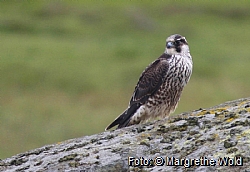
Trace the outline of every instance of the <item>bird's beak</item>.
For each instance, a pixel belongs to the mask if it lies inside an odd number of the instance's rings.
[[[172,42],[167,42],[167,48],[170,49],[168,48],[173,48],[174,47],[174,43]]]

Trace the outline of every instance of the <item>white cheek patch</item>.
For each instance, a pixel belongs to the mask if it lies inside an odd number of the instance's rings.
[[[177,54],[176,50],[174,48],[168,49],[166,47],[165,53],[171,55]]]
[[[189,50],[189,49],[188,45],[184,44],[182,47],[182,51],[185,53],[190,53]]]

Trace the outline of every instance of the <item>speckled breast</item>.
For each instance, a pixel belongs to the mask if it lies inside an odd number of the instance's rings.
[[[164,79],[164,81],[160,88],[153,96],[149,98],[147,103],[146,106],[150,117],[155,117],[160,116],[164,117],[167,116],[175,110],[180,99],[181,94],[184,87],[186,85],[190,78],[192,71],[192,62],[191,58],[178,56],[174,56],[176,57],[170,59],[169,64],[170,64],[169,69]]]

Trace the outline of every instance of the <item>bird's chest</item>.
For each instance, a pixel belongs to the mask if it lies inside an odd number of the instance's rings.
[[[168,71],[163,78],[163,82],[160,87],[155,93],[149,100],[149,104],[156,107],[161,107],[161,105],[166,106],[175,106],[175,105],[179,100],[182,91],[184,87],[187,83],[190,78],[192,67],[189,63],[188,63],[182,58],[177,58],[170,61],[169,71],[168,69]]]
[[[177,87],[177,89],[185,86],[189,80],[192,72],[192,61],[187,57],[176,57],[172,59],[171,59],[169,63],[169,69],[164,78],[164,81],[162,85],[164,90],[165,89],[172,87]]]

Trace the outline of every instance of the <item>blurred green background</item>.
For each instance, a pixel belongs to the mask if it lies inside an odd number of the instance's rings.
[[[184,90],[181,100],[175,114],[200,108],[206,108],[226,101],[249,96],[250,78],[250,1],[187,1],[57,1],[0,1],[0,8],[0,95],[0,159],[48,144],[54,143],[73,138],[103,132],[105,127],[126,108],[138,79],[145,67],[163,53],[165,46],[165,39],[170,35],[176,33],[184,35],[188,40],[194,64],[193,74],[189,83]]]

